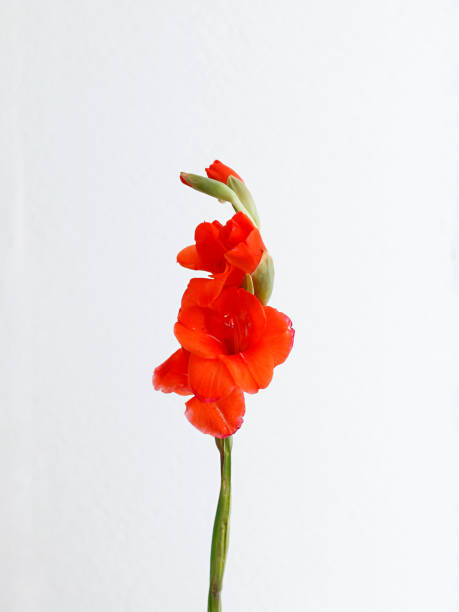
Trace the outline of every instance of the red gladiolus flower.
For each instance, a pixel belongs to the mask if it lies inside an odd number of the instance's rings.
[[[243,392],[255,393],[261,388],[267,387],[272,378],[274,367],[284,362],[292,348],[294,335],[290,320],[287,316],[273,308],[263,305],[255,296],[241,288],[228,287],[209,305],[203,306],[195,287],[189,287],[183,296],[182,304],[174,330],[182,348],[155,370],[153,382],[156,389],[183,394],[195,394],[187,403],[186,415],[190,422],[201,431],[222,438],[231,435],[241,426],[245,410]]]
[[[229,176],[233,176],[240,180],[244,182],[243,180],[235,171],[218,160],[215,160],[211,166],[206,169],[207,176],[212,179],[217,180],[226,184]]]
[[[178,263],[187,268],[195,270],[203,270],[212,274],[214,280],[204,279],[192,279],[190,288],[196,287],[201,300],[201,305],[207,304],[218,295],[224,286],[239,286],[246,273],[251,274],[255,271],[266,249],[259,231],[243,213],[237,212],[224,226],[217,221],[211,223],[205,222],[197,226],[195,233],[195,244],[185,248],[177,256]]]
[[[185,268],[207,272],[211,277],[191,279],[183,295],[174,333],[181,347],[153,371],[154,389],[191,397],[185,402],[187,419],[198,430],[215,438],[220,455],[221,485],[212,538],[210,571],[209,609],[221,609],[220,593],[226,554],[231,494],[231,437],[242,425],[245,413],[245,393],[255,393],[267,387],[272,380],[274,368],[286,360],[292,348],[295,334],[288,316],[267,305],[273,288],[274,263],[264,244],[259,231],[260,221],[254,199],[240,176],[229,167],[217,160],[206,169],[207,177],[185,172],[180,172],[180,179],[184,184],[221,202],[229,202],[237,212],[224,226],[217,221],[200,223],[195,230],[195,243],[178,252],[177,262]]]

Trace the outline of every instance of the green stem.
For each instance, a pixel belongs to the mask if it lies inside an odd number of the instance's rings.
[[[213,530],[211,551],[210,574],[210,581],[208,601],[208,612],[221,612],[222,608],[221,595],[224,571],[225,567],[229,536],[229,522],[231,502],[231,459],[232,437],[222,439],[215,438],[215,440],[220,453],[221,463],[221,485],[218,503]]]

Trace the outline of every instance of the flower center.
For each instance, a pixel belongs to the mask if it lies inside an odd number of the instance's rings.
[[[224,313],[216,316],[212,316],[210,321],[208,321],[208,328],[211,333],[221,341],[225,346],[228,354],[237,354],[247,349],[250,344],[250,336],[252,325],[250,318],[230,313]]]
[[[229,314],[223,314],[223,325],[225,333],[223,340],[230,355],[241,352],[247,349],[249,345],[250,321],[243,320],[239,317],[236,317]]]

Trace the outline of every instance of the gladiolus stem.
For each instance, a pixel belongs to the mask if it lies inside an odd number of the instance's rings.
[[[232,437],[228,437],[223,439],[216,438],[215,441],[220,453],[221,467],[221,485],[218,503],[213,530],[211,550],[210,575],[210,581],[208,601],[208,612],[221,612],[222,608],[221,595],[224,571],[225,567],[229,536],[229,524],[231,501],[231,459]]]

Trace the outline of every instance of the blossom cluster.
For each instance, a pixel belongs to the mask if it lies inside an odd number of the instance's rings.
[[[195,230],[195,243],[179,252],[177,262],[187,269],[209,272],[209,278],[192,278],[183,295],[174,333],[181,347],[154,371],[153,382],[155,389],[192,397],[187,401],[185,414],[190,423],[202,432],[221,439],[231,435],[242,425],[245,409],[244,393],[255,393],[268,386],[272,378],[274,367],[285,361],[293,345],[294,331],[289,317],[266,304],[270,291],[262,284],[269,255],[255,221],[255,214],[239,210],[224,226],[217,221],[200,223]],[[206,171],[209,178],[226,185],[235,180],[242,186],[244,181],[231,169],[217,160]],[[188,176],[182,173],[181,180],[186,184],[204,190]]]

